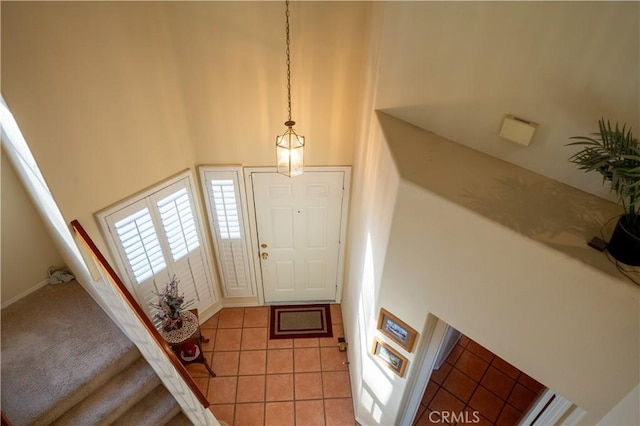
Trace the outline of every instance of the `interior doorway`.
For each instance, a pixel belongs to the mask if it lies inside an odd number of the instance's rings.
[[[444,425],[468,424],[487,425],[517,425],[545,390],[545,386],[466,336],[448,327],[435,367],[424,392],[413,425],[439,424]]]

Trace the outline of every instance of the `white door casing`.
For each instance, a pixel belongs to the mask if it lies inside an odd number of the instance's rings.
[[[348,203],[348,191],[350,180],[350,167],[315,168],[306,168],[303,175],[291,178],[277,174],[271,169],[246,168],[246,178],[252,204],[249,210],[254,212],[252,223],[255,248],[254,255],[258,280],[262,282],[261,295],[265,303],[325,301],[339,301],[342,285],[344,241]]]

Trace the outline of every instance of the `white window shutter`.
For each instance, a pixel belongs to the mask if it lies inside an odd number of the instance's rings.
[[[200,241],[194,219],[192,206],[186,188],[182,188],[157,202],[166,237],[174,260],[175,262],[200,246]]]
[[[123,253],[129,264],[131,271],[135,278],[137,284],[146,280],[159,273],[166,268],[166,264],[149,210],[146,207],[120,220],[114,224],[114,229],[119,238]]]
[[[206,199],[206,203],[210,227],[213,235],[217,261],[223,284],[224,293],[226,297],[245,297],[255,295],[249,259],[249,237],[247,231],[246,214],[244,210],[246,205],[246,200],[241,182],[241,167],[215,167],[200,167],[202,184]]]
[[[179,281],[179,290],[185,297],[185,301],[192,301],[195,303],[190,307],[202,310],[202,306],[212,303],[214,298],[210,279],[205,267],[205,261],[206,257],[201,242],[201,232],[200,227],[196,221],[196,208],[192,189],[188,180],[183,179],[157,192],[153,198],[156,204],[163,230],[162,236],[165,240],[172,258],[169,268],[171,275],[175,275]]]
[[[239,219],[238,204],[235,189],[237,185],[232,179],[213,179],[209,181],[213,204],[213,208],[215,211],[214,219],[216,222],[216,229],[219,239],[224,240],[228,240],[233,239],[237,240],[241,239]]]
[[[140,304],[158,326],[158,322],[153,317],[154,310],[149,303],[158,303],[158,296],[154,293],[164,291],[166,285],[175,274],[179,282],[179,292],[185,296],[185,300],[195,302],[190,308],[197,308],[201,313],[212,307],[216,301],[215,284],[207,251],[206,241],[202,236],[202,225],[196,200],[193,194],[193,187],[190,172],[186,172],[135,197],[97,214],[100,223],[106,230],[107,242],[117,255],[116,260],[121,269],[125,271],[129,279],[125,280]]]

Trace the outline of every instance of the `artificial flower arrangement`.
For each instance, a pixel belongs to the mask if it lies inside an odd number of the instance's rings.
[[[158,310],[154,317],[161,321],[163,329],[168,332],[174,330],[180,329],[183,324],[183,313],[184,309],[193,304],[193,300],[186,302],[184,300],[184,295],[179,295],[178,290],[179,279],[174,275],[169,283],[167,283],[164,293],[154,292],[159,298],[158,304],[149,304]]]

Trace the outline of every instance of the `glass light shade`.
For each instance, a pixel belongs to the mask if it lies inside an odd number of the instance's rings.
[[[289,127],[286,132],[282,135],[277,136],[276,141],[276,150],[277,172],[286,176],[291,177],[300,175],[303,173],[304,153],[304,136],[296,134],[292,127]]]

